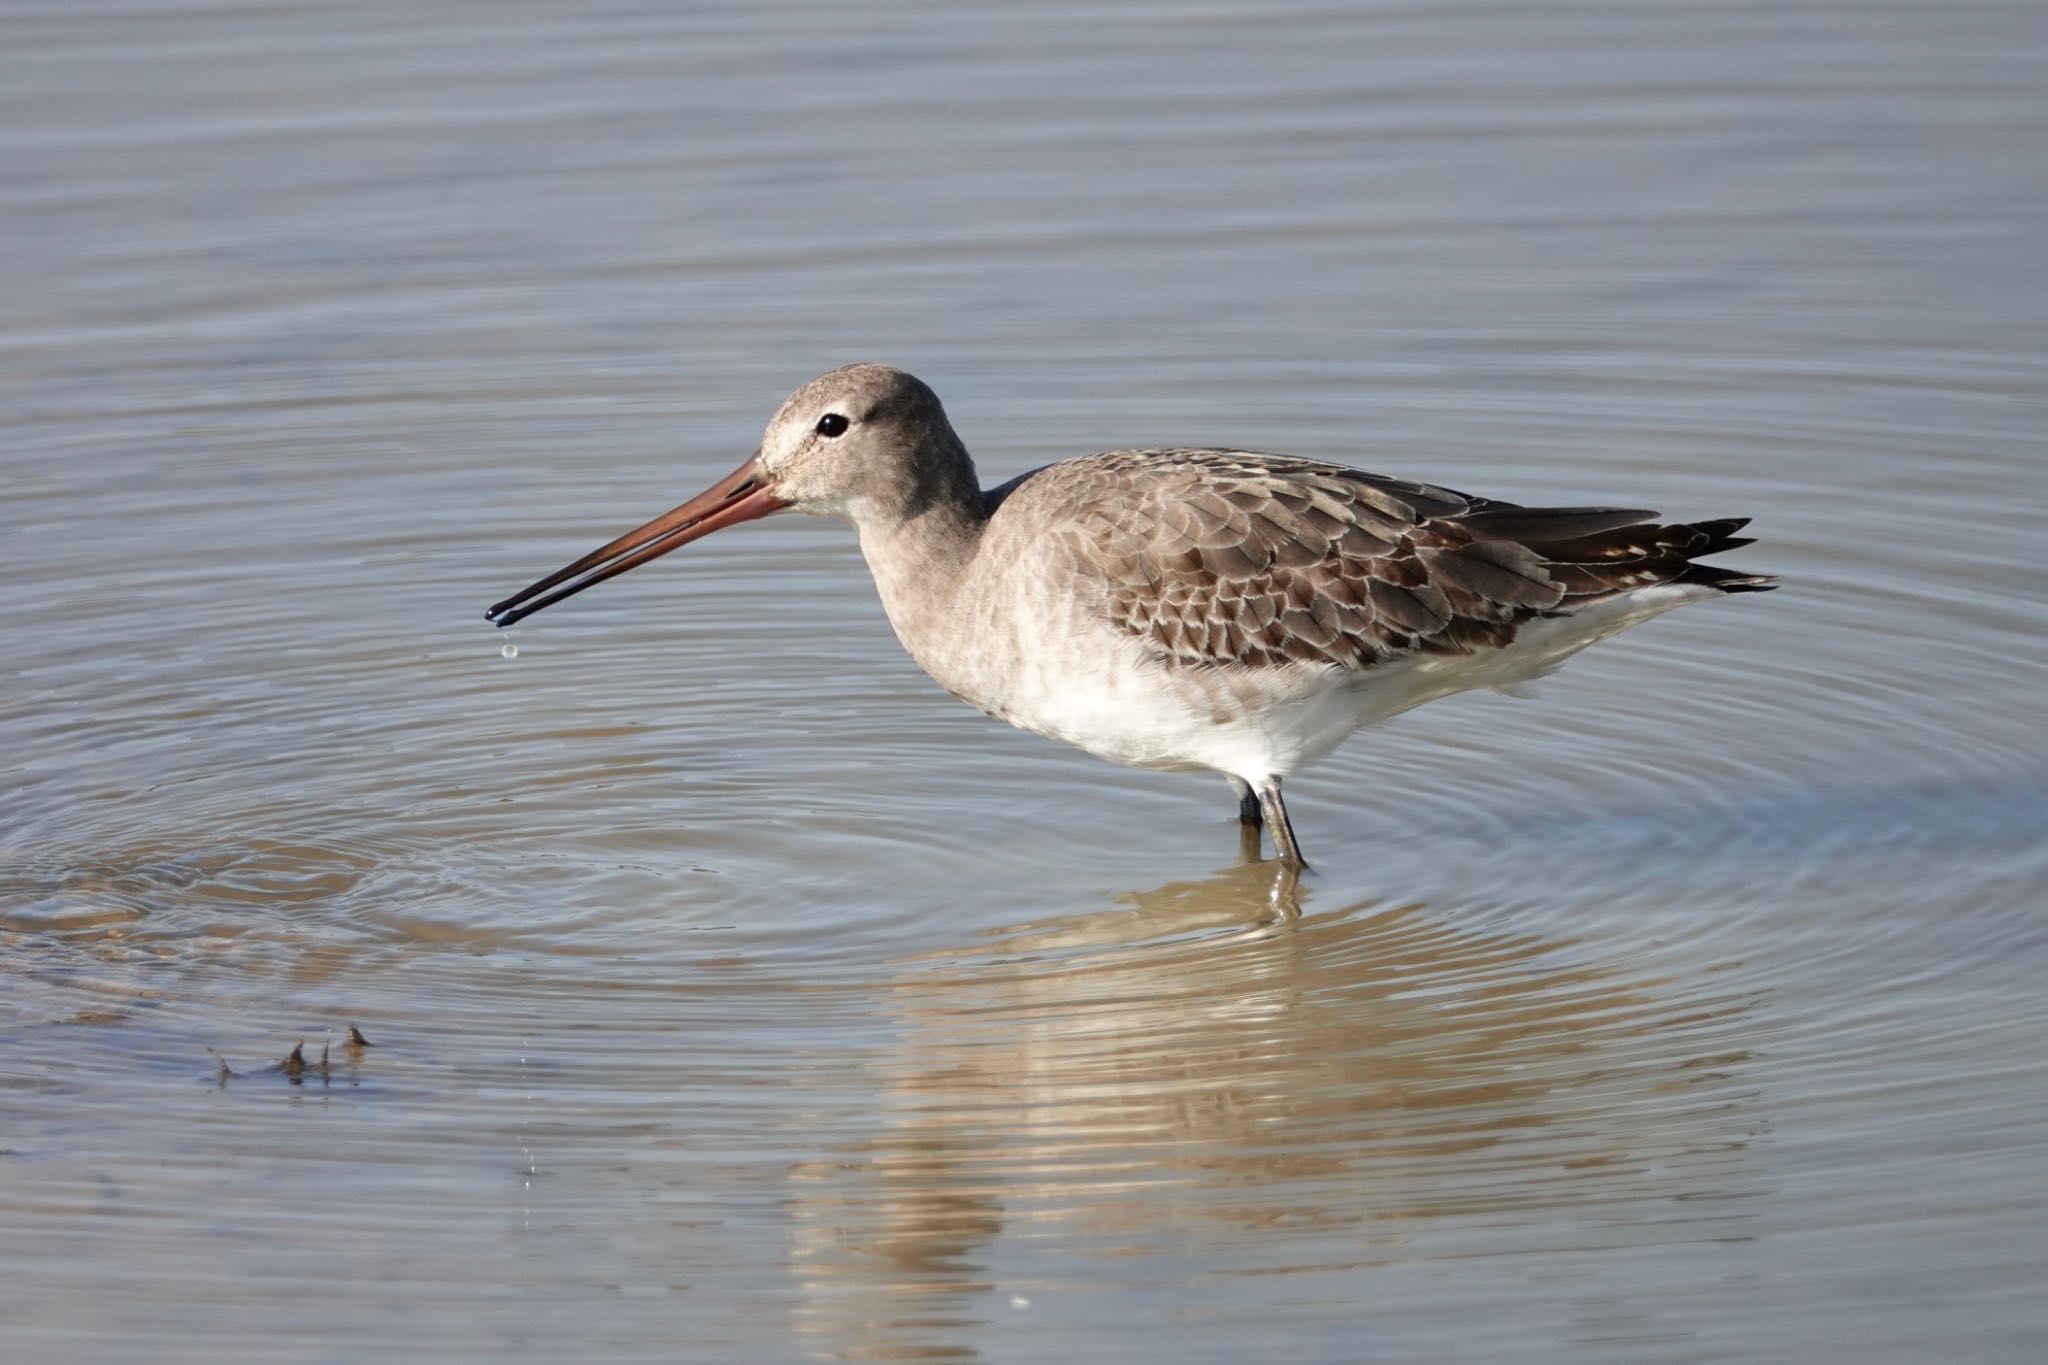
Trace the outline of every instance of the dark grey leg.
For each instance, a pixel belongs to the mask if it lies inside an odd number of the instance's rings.
[[[1301,853],[1284,805],[1281,792],[1281,779],[1277,776],[1269,776],[1258,787],[1258,795],[1264,810],[1265,821],[1271,833],[1277,854],[1282,862],[1293,868],[1306,870],[1308,865]]]
[[[1237,776],[1227,775],[1230,783],[1239,800],[1239,821],[1255,830],[1259,829],[1263,822],[1260,799],[1250,784]]]

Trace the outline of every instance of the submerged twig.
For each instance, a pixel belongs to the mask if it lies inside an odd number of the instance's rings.
[[[299,1039],[290,1052],[273,1066],[263,1069],[281,1074],[295,1084],[302,1084],[308,1074],[318,1075],[324,1082],[331,1081],[334,1069],[331,1032],[324,1036],[317,1061],[307,1057],[304,1037]],[[360,1058],[362,1050],[374,1046],[354,1024],[349,1024],[345,1039],[349,1062],[353,1063]],[[215,1049],[207,1046],[206,1051],[217,1064],[217,1082],[224,1087],[228,1080],[243,1077],[246,1073],[236,1072]]]

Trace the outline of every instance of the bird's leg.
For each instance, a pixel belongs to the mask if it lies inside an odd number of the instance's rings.
[[[1258,796],[1264,810],[1265,821],[1271,832],[1277,854],[1282,862],[1293,868],[1306,870],[1308,866],[1298,847],[1282,798],[1280,776],[1274,775],[1264,779],[1258,787]]]
[[[1226,775],[1239,799],[1240,856],[1247,862],[1259,861],[1262,853],[1262,832],[1263,818],[1258,796],[1250,784],[1234,775]]]
[[[1250,783],[1234,775],[1226,775],[1239,801],[1239,811],[1238,816],[1240,823],[1256,830],[1262,826],[1263,819],[1259,796]]]

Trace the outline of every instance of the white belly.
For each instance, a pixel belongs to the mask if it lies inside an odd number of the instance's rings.
[[[1279,670],[1162,668],[1135,642],[1104,630],[1026,653],[996,696],[968,698],[1009,723],[1123,765],[1156,770],[1212,769],[1251,780],[1296,772],[1328,755],[1356,730],[1440,697],[1478,688],[1506,688],[1546,675],[1587,645],[1690,601],[1715,595],[1710,588],[1658,587],[1638,591],[1567,616],[1527,621],[1507,648],[1470,655],[1421,655],[1384,664],[1363,673],[1300,666]]]

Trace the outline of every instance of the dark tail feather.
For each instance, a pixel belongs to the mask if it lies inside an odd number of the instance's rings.
[[[1693,584],[1715,588],[1725,593],[1736,593],[1770,591],[1780,586],[1778,577],[1766,574],[1747,574],[1708,565],[1691,564],[1673,581],[1680,584]]]
[[[1754,539],[1734,534],[1750,523],[1748,518],[1728,518],[1692,523],[1633,525],[1562,539],[1530,543],[1528,548],[1550,563],[1589,566],[1643,561],[1688,560],[1709,556],[1754,543]]]
[[[1755,539],[1737,534],[1749,524],[1749,518],[1720,518],[1692,523],[1599,525],[1596,518],[1602,515],[1622,516],[1628,513],[1602,514],[1571,508],[1546,520],[1547,513],[1517,510],[1526,525],[1570,529],[1570,534],[1528,543],[1526,547],[1543,561],[1547,575],[1565,587],[1566,600],[1582,602],[1661,583],[1706,585],[1727,593],[1765,591],[1778,586],[1771,575],[1738,572],[1708,566],[1695,561],[1753,544]]]

